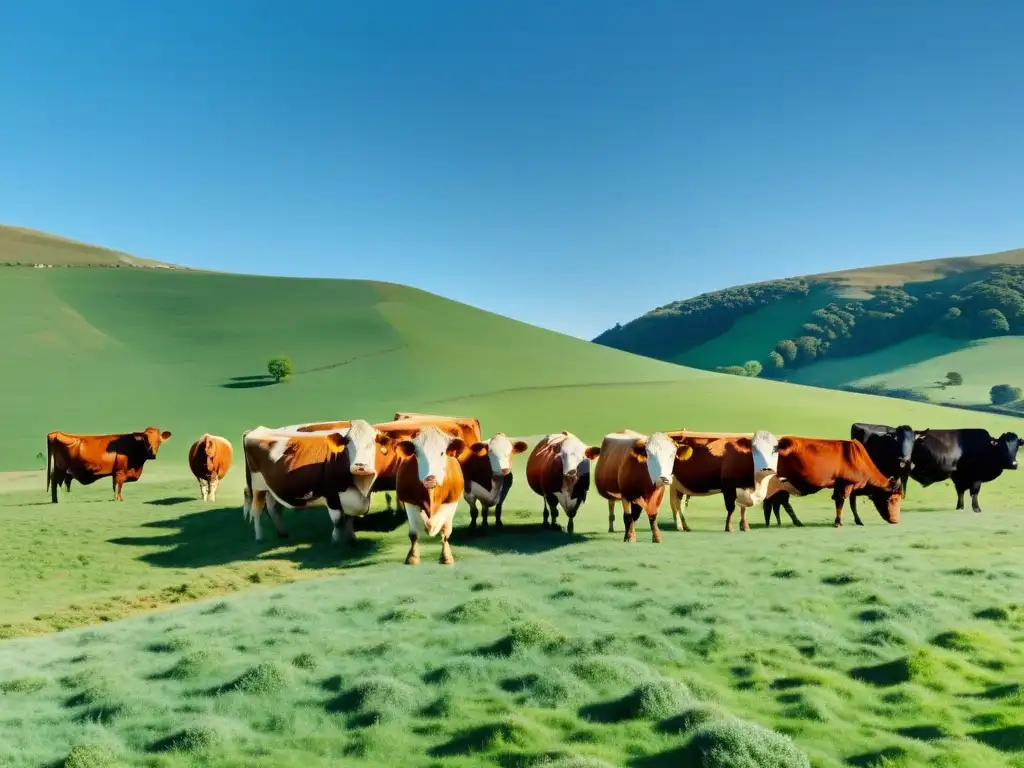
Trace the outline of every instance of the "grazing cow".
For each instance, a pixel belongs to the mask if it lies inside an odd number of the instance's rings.
[[[912,457],[915,441],[921,439],[909,425],[894,426],[860,423],[854,423],[851,427],[851,439],[860,441],[865,447],[869,456],[879,471],[888,477],[894,476],[900,479],[904,500],[908,495],[908,487],[912,465]],[[856,499],[867,492],[862,489],[851,494],[850,499],[851,510],[856,521],[857,516]]]
[[[215,501],[217,488],[220,482],[227,474],[232,464],[233,450],[229,441],[223,437],[206,433],[190,447],[188,458],[190,468],[199,483],[202,500]]]
[[[1017,455],[1021,441],[1018,435],[1012,432],[1003,433],[999,438],[993,438],[987,430],[979,428],[958,429],[927,429],[920,432],[914,445],[911,477],[924,487],[952,478],[957,494],[957,510],[964,510],[964,492],[970,490],[972,507],[975,513],[981,513],[978,497],[982,484],[996,479],[1006,470],[1018,470]]]
[[[740,506],[741,529],[748,532],[747,509],[760,503],[779,488],[779,479],[776,471],[778,459],[778,438],[770,432],[760,431],[754,434],[734,433],[699,433],[682,430],[666,433],[671,437],[692,448],[693,454],[687,462],[675,462],[669,499],[678,531],[690,531],[683,512],[692,496],[708,496],[721,493],[726,510],[725,532],[732,532],[732,520],[736,505]]]
[[[589,489],[590,477],[590,463],[600,455],[600,446],[588,446],[572,433],[564,431],[544,436],[536,445],[528,458],[526,470],[528,485],[544,500],[543,527],[561,530],[561,526],[557,523],[558,505],[562,506],[568,517],[567,532],[572,533],[574,529],[574,519],[585,500]]]
[[[488,527],[488,512],[491,507],[495,505],[495,527],[503,527],[501,516],[503,503],[512,485],[511,461],[514,456],[527,450],[528,444],[522,441],[511,442],[503,432],[498,432],[487,442],[476,442],[470,446],[469,455],[461,464],[465,484],[464,495],[470,509],[470,528],[476,528],[478,515],[477,502],[482,506],[482,527]]]
[[[824,488],[832,488],[836,512],[834,527],[841,527],[844,502],[856,491],[863,491],[871,500],[882,519],[891,524],[899,524],[902,484],[898,476],[885,476],[875,465],[861,441],[785,436],[778,441],[778,470],[780,488],[764,502],[766,525],[773,510],[778,522],[778,506],[783,505],[796,526],[802,525],[789,504],[789,495],[807,496],[818,492]],[[855,512],[854,518],[857,525],[864,525]]]
[[[642,512],[647,513],[654,543],[661,543],[662,538],[657,523],[658,514],[665,491],[671,485],[673,468],[676,461],[687,461],[694,450],[660,431],[649,436],[630,430],[607,434],[602,441],[594,479],[595,487],[599,494],[608,501],[609,531],[613,531],[614,511],[617,501],[623,505],[624,542],[636,542],[635,524]]]
[[[363,420],[353,420],[349,428],[326,432],[289,432],[258,427],[243,434],[243,448],[246,472],[246,490],[243,514],[246,519],[252,518],[256,541],[262,541],[260,519],[264,503],[280,538],[288,538],[288,532],[274,507],[304,508],[321,499],[325,500],[333,524],[332,543],[341,539],[339,527],[344,516],[348,542],[356,542],[352,518],[366,516],[370,507],[370,491],[382,463],[390,457],[390,439]]]
[[[402,440],[396,444],[396,451],[403,459],[398,468],[396,480],[396,494],[398,503],[404,507],[408,520],[411,546],[404,563],[411,565],[419,565],[419,534],[423,532],[432,537],[440,532],[442,545],[440,559],[441,564],[452,565],[454,561],[449,543],[455,512],[464,490],[463,474],[457,457],[465,450],[466,446],[457,427],[444,431],[433,424],[418,430],[412,440]]]
[[[171,433],[167,431],[162,432],[153,426],[139,432],[102,435],[76,435],[57,431],[47,434],[47,489],[51,492],[51,503],[57,503],[57,489],[64,483],[69,490],[72,478],[83,485],[90,485],[102,477],[111,476],[115,501],[123,501],[122,489],[125,482],[136,482],[140,478],[147,460],[155,460],[161,444],[171,438]]]
[[[352,420],[341,420],[343,421],[321,422],[317,422],[287,426],[275,431],[296,432],[308,433],[311,432],[326,432],[347,429],[351,426]]]

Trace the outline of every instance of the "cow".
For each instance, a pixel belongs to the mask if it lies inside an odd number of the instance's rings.
[[[282,431],[258,427],[243,434],[243,449],[245,461],[246,487],[243,516],[253,521],[256,541],[262,541],[260,518],[265,505],[280,538],[288,538],[288,532],[274,507],[304,508],[321,499],[325,500],[333,526],[332,544],[341,540],[340,524],[344,517],[348,543],[356,543],[353,518],[368,514],[370,506],[370,491],[381,467],[391,456],[391,437],[381,433],[364,420],[353,420],[350,427],[339,430],[315,432]]]
[[[832,488],[836,514],[833,525],[841,528],[844,503],[854,492],[861,491],[870,498],[882,519],[891,524],[899,524],[901,511],[902,484],[898,476],[886,476],[875,465],[861,441],[790,436],[782,436],[778,443],[778,475],[780,479],[778,489],[770,494],[763,504],[766,526],[770,524],[770,515],[774,511],[778,522],[778,507],[783,505],[796,526],[802,525],[789,504],[789,495],[807,496],[818,492],[824,488]],[[855,512],[854,518],[857,525],[864,525]]]
[[[912,454],[916,440],[922,439],[908,424],[895,427],[884,425],[861,423],[853,423],[851,427],[851,438],[864,444],[869,456],[879,471],[888,476],[899,477],[903,491],[903,499],[907,498],[910,475],[912,467]],[[851,510],[856,522],[857,516],[856,498],[867,493],[863,489],[850,495]]]
[[[140,432],[100,435],[80,435],[55,431],[47,434],[47,488],[51,494],[51,503],[58,503],[57,490],[63,483],[69,490],[71,478],[84,485],[89,485],[103,477],[111,476],[115,501],[123,501],[122,489],[125,482],[135,482],[141,477],[146,461],[156,459],[160,446],[171,438],[171,432],[163,431],[151,426]]]
[[[600,446],[600,455],[594,475],[594,484],[598,494],[608,501],[609,532],[613,532],[615,504],[621,503],[623,510],[624,542],[636,542],[635,524],[642,512],[647,514],[654,543],[661,543],[662,538],[657,523],[658,512],[666,489],[671,485],[673,468],[676,461],[687,461],[694,450],[662,432],[656,432],[648,436],[629,429],[605,435]]]
[[[216,493],[219,483],[227,474],[232,464],[233,450],[230,442],[223,437],[206,433],[190,447],[188,457],[189,467],[199,484],[202,501],[216,501]]]
[[[958,429],[927,429],[920,431],[914,444],[911,477],[923,487],[952,478],[957,494],[957,510],[964,510],[964,493],[970,490],[972,509],[975,513],[982,513],[978,498],[982,484],[996,479],[1006,470],[1018,470],[1017,456],[1021,440],[1014,432],[1006,432],[994,439],[987,430],[979,428]]]
[[[374,424],[375,429],[390,436],[395,443],[412,439],[418,431],[427,426],[433,425],[447,432],[456,429],[463,441],[462,451],[458,457],[460,464],[469,458],[469,446],[482,441],[479,419],[474,418],[406,413],[400,412],[395,415],[402,417],[391,421]],[[374,492],[385,492],[387,511],[392,512],[391,494],[396,488],[397,471],[402,458],[392,451],[389,460],[382,466],[372,490]]]
[[[544,500],[543,527],[561,531],[561,526],[557,523],[558,505],[562,506],[568,517],[567,532],[572,533],[574,529],[574,518],[587,497],[590,481],[590,463],[600,455],[600,446],[588,446],[572,433],[564,432],[545,435],[535,446],[528,458],[526,469],[527,481],[531,489]]]
[[[396,495],[398,504],[404,508],[408,519],[410,547],[404,564],[418,565],[420,561],[419,536],[421,532],[431,537],[440,533],[442,543],[440,561],[444,565],[453,565],[454,561],[449,542],[452,531],[454,515],[464,490],[464,480],[458,457],[467,447],[457,426],[444,430],[434,425],[428,425],[416,431],[415,437],[397,442],[395,450],[403,459],[399,465],[396,478]]]
[[[286,426],[276,431],[290,431],[307,433],[310,432],[326,432],[347,429],[351,426],[352,420],[340,420],[342,421],[317,422]]]
[[[776,470],[778,438],[770,432],[762,431],[753,434],[741,433],[702,433],[680,430],[667,433],[671,438],[680,440],[694,451],[688,461],[674,463],[669,499],[677,530],[687,532],[691,530],[686,522],[683,511],[693,496],[708,496],[721,493],[726,510],[725,532],[733,532],[732,519],[736,505],[740,506],[741,529],[748,532],[747,509],[760,503],[780,487]]]
[[[477,507],[478,500],[482,509],[482,527],[488,527],[488,513],[491,507],[495,506],[495,527],[504,527],[501,518],[503,503],[512,485],[511,463],[514,456],[527,450],[528,446],[524,441],[512,442],[503,432],[498,432],[487,442],[473,443],[465,460],[460,462],[464,478],[464,497],[470,509],[470,528],[476,528],[479,513]]]

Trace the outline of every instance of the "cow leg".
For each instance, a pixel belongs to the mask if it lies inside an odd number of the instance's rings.
[[[49,489],[51,493],[51,503],[58,503],[58,489],[64,482],[69,489],[71,482],[71,477],[55,467],[51,479],[51,485]]]
[[[856,506],[856,501],[857,495],[852,493],[849,497],[851,511],[855,521],[855,525],[862,526],[864,525],[861,519],[858,514]]]
[[[653,513],[648,512],[648,519],[652,534],[652,543],[662,543],[662,538],[658,524],[658,509],[656,508]],[[639,510],[643,512],[642,508],[637,505]]]
[[[216,492],[219,485],[220,480],[215,476],[211,478],[209,488],[209,500],[214,503],[216,499]]]
[[[480,506],[481,512],[481,528],[488,528],[488,518],[490,507],[482,501]]]
[[[407,516],[409,529],[410,549],[405,560],[405,564],[410,565],[416,565],[420,564],[420,559],[418,535],[418,522],[419,516],[418,511],[407,504],[402,503]]]
[[[677,530],[688,532],[691,530],[685,520],[684,511],[684,507],[688,509],[688,504],[690,499],[690,495],[685,495],[685,502],[683,499],[683,494],[677,492],[674,488],[670,488],[669,493],[669,500]]]
[[[452,530],[452,520],[448,519],[441,528],[441,552],[439,562],[443,565],[453,565],[455,561],[451,550],[449,541]]]
[[[289,533],[284,524],[283,519],[277,509],[277,503],[271,495],[267,493],[266,498],[266,510],[275,528],[278,538],[285,539],[289,538]]]
[[[385,511],[392,513],[397,510],[392,508],[392,501],[390,493],[385,493],[386,507]]]
[[[736,489],[726,486],[721,489],[727,514],[725,524],[725,532],[733,532],[732,522],[732,518],[735,511],[736,503]],[[741,516],[745,519],[745,515],[741,512]],[[750,530],[748,526],[743,530]]]
[[[790,503],[789,496],[788,495],[781,500],[781,506],[784,508],[794,525],[802,528],[803,524],[797,517]],[[775,511],[776,520],[779,520],[778,506],[776,506]]]
[[[550,528],[553,530],[562,531],[562,526],[557,522],[558,510],[558,502],[556,498],[553,494],[547,494],[547,504],[550,510]]]
[[[740,512],[740,526],[742,531],[748,532],[750,528],[747,518],[747,507],[739,504]]]
[[[543,517],[542,528],[546,529],[550,529],[549,516],[549,512],[548,508],[547,497],[543,497]]]
[[[115,472],[112,476],[112,481],[114,493],[114,501],[123,501],[123,496],[122,492],[126,477],[123,473]]]
[[[955,489],[957,493],[957,501],[956,510],[960,511],[964,509],[964,495],[970,488],[970,483],[966,482],[961,477],[952,477]],[[974,495],[972,492],[972,502]]]
[[[837,483],[833,491],[832,497],[835,503],[836,510],[836,514],[834,522],[834,527],[842,527],[843,523],[842,514],[845,501],[850,497],[853,489],[852,485]]]
[[[608,499],[608,532],[614,532],[614,524],[615,510],[616,500],[612,499]]]
[[[981,481],[976,481],[971,484],[970,489],[972,508],[973,512],[981,514],[982,510],[980,506],[978,498],[982,485]]]
[[[198,485],[200,490],[201,500],[205,502],[207,499],[207,493],[206,486],[203,480],[197,478]]]
[[[495,527],[499,528],[503,527],[502,519],[503,503],[508,494],[513,483],[513,475],[511,474],[504,476],[503,485],[495,510]]]
[[[344,515],[342,510],[333,508],[329,503],[327,507],[332,524],[332,533],[331,537],[332,545],[340,542],[341,538],[340,526]],[[340,505],[340,499],[334,501]]]
[[[255,491],[252,495],[249,505],[249,513],[253,521],[255,537],[256,542],[262,541],[262,535],[260,519],[264,508],[266,497],[266,493],[262,491]]]
[[[624,542],[631,543],[636,542],[636,535],[635,524],[639,516],[639,507],[636,505],[631,505],[638,510],[635,516],[632,511],[624,511],[623,518],[625,531],[624,536]]]
[[[477,528],[477,521],[479,513],[475,497],[470,494],[463,495],[466,500],[469,507],[470,517],[469,529],[473,529]]]

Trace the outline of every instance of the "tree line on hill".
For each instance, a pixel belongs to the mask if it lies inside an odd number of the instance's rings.
[[[931,331],[951,338],[978,339],[1004,335],[1024,335],[1024,266],[997,266],[979,271],[978,279],[956,289],[943,289],[943,279],[930,284],[918,284],[913,294],[904,287],[887,286],[875,288],[870,299],[859,301],[833,301],[811,312],[796,334],[779,340],[772,349],[765,349],[763,357],[717,368],[721,372],[735,375],[783,378],[786,373],[824,358],[859,356]],[[626,324],[616,326],[594,339],[596,343],[656,358],[671,359],[728,331],[739,319],[779,300],[806,298],[814,287],[828,285],[825,281],[795,278],[716,291],[660,307]]]

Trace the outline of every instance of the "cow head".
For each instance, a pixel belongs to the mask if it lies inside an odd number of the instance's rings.
[[[903,491],[905,498],[911,471],[913,467],[912,455],[916,443],[922,439],[927,432],[916,433],[911,426],[906,425],[897,426],[893,431],[897,449],[897,459]]]
[[[684,461],[690,458],[693,452],[692,447],[682,444],[682,438],[674,439],[661,432],[656,432],[649,436],[638,438],[633,444],[631,450],[632,457],[639,462],[646,464],[651,482],[655,487],[664,487],[671,484],[673,469],[676,460]]]
[[[488,456],[492,477],[495,479],[499,479],[510,474],[512,457],[527,450],[528,446],[524,441],[511,442],[504,433],[498,432],[487,442],[476,442],[469,448],[472,454],[478,456]]]
[[[333,432],[329,437],[333,454],[346,452],[348,458],[350,471],[353,476],[367,477],[378,474],[378,454],[386,456],[391,440],[389,436],[379,432],[365,420],[358,419],[352,421],[346,432]]]
[[[557,444],[558,456],[561,462],[564,486],[567,490],[571,490],[578,478],[583,475],[589,475],[590,462],[600,456],[600,446],[587,446],[577,437],[571,433],[563,431]]]
[[[422,429],[410,440],[402,440],[396,447],[397,452],[404,460],[416,456],[418,477],[425,488],[429,490],[443,485],[447,479],[448,457],[458,456],[464,449],[465,443],[459,435],[458,430],[444,431],[434,425],[428,425]]]
[[[158,451],[162,443],[170,439],[171,435],[169,431],[160,432],[156,427],[149,427],[141,432],[133,433],[133,438],[137,441],[145,459],[156,459]]]
[[[1019,436],[1012,432],[1005,432],[997,439],[992,439],[991,444],[995,448],[1000,464],[1000,469],[1009,469],[1014,470],[1018,469],[1018,464],[1017,455],[1021,442]]]
[[[900,477],[889,477],[886,488],[876,488],[869,496],[882,519],[891,524],[899,524],[901,514],[901,502],[904,495],[903,490],[903,484]]]

